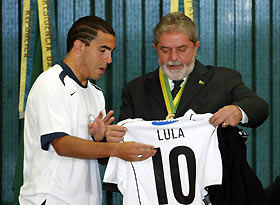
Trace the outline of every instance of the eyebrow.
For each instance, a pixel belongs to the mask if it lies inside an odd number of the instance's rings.
[[[181,48],[188,47],[188,45],[183,45],[176,47],[177,48]]]
[[[112,48],[108,46],[104,45],[103,46],[99,46],[99,48],[104,48],[110,50],[112,50]]]
[[[162,46],[161,45],[160,49],[166,49],[164,48],[170,49],[172,47]],[[188,45],[182,45],[180,46],[174,48],[179,48],[188,47]]]

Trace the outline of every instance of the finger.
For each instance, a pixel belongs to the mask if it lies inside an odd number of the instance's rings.
[[[139,154],[143,156],[140,157],[147,157],[154,156],[156,153],[156,149],[152,149],[150,150],[146,150],[146,152],[144,153]],[[139,155],[138,156],[139,158]]]
[[[97,117],[98,119],[102,119],[103,115],[102,111],[100,111],[98,116]]]
[[[218,126],[216,125],[221,124],[219,123],[220,119],[219,121],[219,115],[215,113],[209,120],[209,123],[215,126]]]
[[[154,150],[154,146],[145,144],[138,143],[138,147],[137,150],[138,148],[138,153],[141,154],[146,154],[144,153],[152,150]]]
[[[107,138],[110,137],[114,138],[115,137],[123,137],[125,134],[125,132],[111,131],[109,132],[107,132],[105,133]]]
[[[115,118],[114,117],[110,117],[107,121],[103,121],[106,126],[109,125],[111,125]]]
[[[148,159],[150,157],[154,156],[156,152],[156,150],[151,150],[150,152],[143,154],[136,155],[138,156],[134,159],[137,161],[140,161]]]
[[[105,122],[106,122],[110,119],[114,112],[113,110],[110,110],[106,115],[103,120]]]
[[[148,154],[144,155],[138,155],[139,162],[140,161],[145,160],[149,158],[150,157],[155,156],[151,154],[147,155]]]
[[[214,118],[210,118],[209,123],[213,125],[215,127],[217,127],[220,123],[218,119]]]
[[[127,128],[122,126],[116,125],[110,125],[107,127],[107,131],[106,134],[110,136],[113,136],[117,134],[117,136],[122,136],[126,133],[127,129]]]
[[[209,119],[209,123],[213,125],[215,127],[216,127],[225,121],[225,119],[223,115],[219,113],[221,113],[220,109],[219,111],[213,114],[213,116]]]
[[[147,156],[145,157],[154,156],[156,152],[156,150],[154,149],[150,149],[152,150],[147,150],[143,151],[143,150],[140,152],[138,152],[138,157]]]
[[[223,122],[222,125],[223,128],[226,128],[229,124],[225,122]]]

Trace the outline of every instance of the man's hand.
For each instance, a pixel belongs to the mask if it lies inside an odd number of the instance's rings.
[[[108,126],[114,121],[114,117],[112,117],[113,112],[112,110],[107,113],[108,114],[104,117],[103,121],[102,119],[103,115],[101,111],[97,117],[92,123],[88,124],[88,131],[94,139],[96,141],[102,141],[104,138],[107,127]]]
[[[117,147],[116,151],[114,155],[115,156],[127,161],[141,161],[146,159],[150,157],[155,155],[156,151],[153,146],[149,145],[147,145],[135,142],[123,142],[119,143],[115,143]]]
[[[127,128],[122,126],[116,125],[110,125],[107,127],[106,134],[106,138],[108,142],[118,142],[123,141],[123,137],[125,134],[127,130]]]
[[[209,122],[215,127],[222,123],[222,127],[224,128],[230,125],[234,127],[238,125],[242,118],[242,113],[239,107],[235,105],[229,105],[220,109],[210,118]]]

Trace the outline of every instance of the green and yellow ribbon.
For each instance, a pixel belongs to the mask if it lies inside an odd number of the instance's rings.
[[[55,12],[54,5],[54,1],[38,0],[39,21],[40,27],[41,40],[42,50],[43,70],[45,71],[46,70],[52,66],[54,62],[54,58],[56,49],[54,49],[56,42],[55,44],[56,36],[55,21],[54,10]]]
[[[175,116],[183,91],[185,86],[188,79],[188,76],[186,79],[183,85],[179,91],[173,101],[173,99],[172,98],[169,83],[168,78],[162,73],[162,69],[160,67],[159,72],[159,77],[162,90],[163,95],[164,97],[165,103],[167,110],[168,114],[166,118],[167,119],[173,119]]]
[[[39,20],[41,43],[42,51],[43,69],[44,71],[51,67],[56,60],[56,38],[55,15],[54,0],[23,0],[23,11],[22,34],[21,57],[20,80],[19,103],[19,110],[20,118],[23,118],[28,94],[32,85],[32,81],[33,71],[37,69],[39,68],[34,68],[35,56],[35,50],[37,37],[39,30],[37,25]]]
[[[193,1],[191,0],[184,0],[184,12],[186,16],[187,16],[193,20]],[[177,12],[179,9],[179,0],[171,0],[170,3],[170,12]]]
[[[26,0],[24,1],[23,2],[23,11],[22,34],[21,57],[20,80],[19,103],[19,108],[20,118],[23,118],[25,106],[25,104],[31,85],[31,81],[33,61],[35,50],[35,43],[36,39],[35,35],[37,28],[37,0]]]

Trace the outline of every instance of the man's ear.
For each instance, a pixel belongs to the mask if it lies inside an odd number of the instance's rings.
[[[195,44],[194,51],[196,57],[197,53],[197,52],[200,45],[200,41],[197,41]]]
[[[83,49],[85,45],[82,41],[78,40],[75,40],[74,42],[73,49],[74,49],[76,53],[80,53]]]
[[[154,42],[152,45],[155,50],[156,48],[156,44]]]

